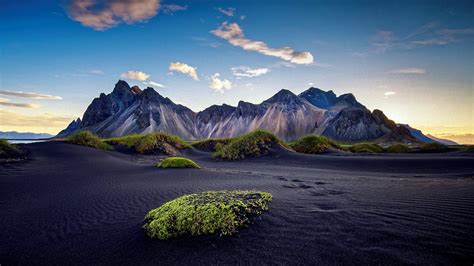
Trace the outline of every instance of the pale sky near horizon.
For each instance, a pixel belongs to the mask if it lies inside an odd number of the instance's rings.
[[[342,94],[350,92],[369,109],[381,109],[389,118],[422,130],[425,134],[474,134],[474,49],[474,1],[273,1],[270,6],[267,1],[170,1],[148,0],[107,1],[103,0],[21,1],[6,0],[0,8],[0,131],[43,132],[55,134],[76,117],[81,117],[90,102],[102,92],[109,93],[120,78],[132,85],[151,86],[164,96],[197,112],[211,105],[224,103],[235,105],[241,100],[258,103],[270,97],[285,87],[297,94],[312,86]]]

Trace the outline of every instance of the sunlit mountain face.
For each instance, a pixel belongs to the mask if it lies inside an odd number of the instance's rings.
[[[472,20],[473,1],[423,1],[411,2],[387,1],[345,2],[323,1],[275,1],[270,5],[264,1],[166,1],[154,0],[98,1],[8,1],[2,1],[0,33],[2,37],[0,60],[0,131],[10,131],[57,134],[74,119],[82,117],[92,100],[102,93],[108,93],[119,79],[142,89],[152,87],[158,94],[169,98],[178,109],[185,108],[189,114],[226,113],[230,108],[205,109],[215,104],[243,108],[243,103],[260,105],[283,89],[301,97],[311,86],[327,93],[309,103],[304,112],[294,113],[295,119],[311,115],[311,123],[325,124],[336,97],[351,93],[370,112],[380,110],[396,124],[406,124],[436,138],[446,138],[466,143],[473,143],[472,94],[474,24]],[[187,137],[241,134],[247,122],[232,122],[234,127],[220,123],[203,124],[194,118],[183,118],[182,125],[171,125],[172,130],[187,128]],[[288,133],[285,127],[278,128],[275,123],[259,121],[263,127],[270,126],[284,138],[292,138],[303,132],[323,133],[325,129],[311,130],[294,119],[292,129],[301,133]],[[291,119],[280,115],[275,103],[266,102],[266,119]],[[142,115],[149,113],[156,117],[155,111],[142,110]],[[198,123],[206,130],[198,133]]]

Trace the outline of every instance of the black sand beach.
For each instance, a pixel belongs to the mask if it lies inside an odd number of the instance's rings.
[[[31,151],[31,160],[0,165],[0,265],[23,264],[204,264],[376,264],[473,265],[474,256],[474,157],[460,154],[424,154],[368,156],[356,155],[328,155],[320,156],[284,153],[267,158],[246,160],[241,162],[214,162],[208,153],[189,151],[184,155],[199,163],[204,169],[157,169],[152,163],[158,161],[158,156],[135,156],[99,150],[58,142],[47,142],[24,145]],[[241,230],[236,236],[186,238],[164,241],[148,239],[141,228],[145,214],[165,202],[188,193],[224,189],[253,189],[272,193],[273,199],[268,210],[249,227]]]

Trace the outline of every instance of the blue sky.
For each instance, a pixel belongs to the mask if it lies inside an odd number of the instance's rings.
[[[142,82],[155,82],[164,86],[149,85],[162,94],[197,111],[213,104],[227,103],[233,105],[242,100],[259,103],[284,87],[298,93],[312,86],[334,91],[338,94],[351,92],[370,109],[380,108],[391,118],[399,122],[408,123],[429,133],[473,133],[473,75],[474,5],[472,1],[272,1],[189,1],[135,1],[139,8],[128,9],[133,1],[122,1],[122,5],[117,6],[108,1],[83,0],[59,1],[7,1],[0,8],[0,46],[0,130],[34,131],[56,133],[75,117],[81,117],[91,100],[102,92],[110,92],[118,79],[124,79],[132,85],[147,86]],[[19,92],[27,92],[40,95],[24,95]]]

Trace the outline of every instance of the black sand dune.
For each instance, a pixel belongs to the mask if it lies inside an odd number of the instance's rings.
[[[318,156],[284,153],[268,158],[247,160],[243,162],[216,162],[208,158],[210,154],[194,151],[186,152],[186,156],[196,160],[204,169],[159,170],[151,165],[159,156],[138,157],[67,144],[50,142],[25,145],[31,152],[32,159],[24,162],[0,165],[0,264],[138,264],[335,264],[456,264],[473,265],[474,255],[474,157],[449,154],[394,155],[372,156]],[[212,237],[184,238],[167,241],[148,240],[141,228],[143,219],[147,211],[183,194],[220,189],[253,189],[271,192],[274,198],[268,211],[252,225],[231,237]]]

